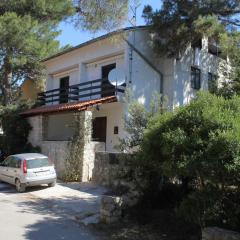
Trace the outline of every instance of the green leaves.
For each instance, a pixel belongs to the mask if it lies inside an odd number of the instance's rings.
[[[78,0],[76,6],[78,14],[75,17],[75,25],[84,29],[91,30],[89,31],[95,32],[99,30],[104,30],[111,31],[120,27],[127,20],[128,6],[128,0]]]
[[[31,129],[31,127],[26,118],[22,118],[19,114],[25,110],[30,108],[32,104],[24,102],[20,103],[22,104],[16,105],[9,105],[6,107],[1,106],[0,109],[0,118],[1,124],[4,134],[1,138],[0,147],[2,149],[6,152],[7,155],[19,153],[24,152],[31,152],[37,150],[37,147],[35,150],[32,146],[28,141],[28,136]]]
[[[6,1],[4,0],[0,2],[0,31],[1,35],[0,40],[0,84],[3,95],[3,104],[6,105],[16,100],[16,90],[24,79],[30,78],[31,79],[38,80],[43,78],[43,66],[41,65],[40,60],[58,51],[59,47],[59,43],[55,39],[59,33],[56,29],[57,24],[66,17],[72,14],[74,10],[71,0],[52,0],[54,1],[38,0],[34,1],[32,0],[16,0]]]
[[[193,1],[187,0],[183,1],[173,0],[164,0],[161,9],[154,12],[150,6],[146,6],[143,13],[143,17],[145,18],[147,24],[151,26],[152,32],[156,33],[158,37],[154,41],[155,49],[159,54],[177,57],[179,54],[183,53],[188,45],[197,41],[203,37],[215,37],[217,40],[221,38],[221,34],[230,33],[240,25],[239,16],[238,14],[240,13],[238,0],[210,1]]]
[[[146,192],[150,191],[155,192],[159,191],[159,187],[161,176],[167,177],[171,182],[174,180],[182,181],[182,187],[186,182],[188,187],[187,191],[188,193],[177,208],[179,214],[183,216],[187,220],[198,224],[203,227],[206,224],[211,224],[228,227],[235,229],[239,226],[240,220],[239,216],[240,176],[240,96],[235,96],[230,99],[225,99],[206,92],[200,92],[197,97],[188,105],[182,107],[172,112],[159,115],[152,118],[145,133],[135,165],[141,170],[143,179],[148,183]]]
[[[206,93],[200,93],[196,99],[192,101],[189,105],[181,108],[174,113],[159,115],[150,122],[149,127],[145,133],[143,142],[141,146],[143,159],[150,159],[154,162],[157,162],[165,175],[172,177],[177,175],[178,177],[185,176],[185,177],[204,178],[204,181],[209,181],[214,185],[222,181],[222,171],[225,178],[224,183],[228,186],[232,184],[240,185],[240,180],[234,180],[233,176],[239,176],[238,171],[240,171],[239,166],[240,140],[240,97],[235,97],[229,100]],[[166,165],[168,170],[165,173]]]

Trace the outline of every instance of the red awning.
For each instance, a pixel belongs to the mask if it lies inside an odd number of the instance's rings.
[[[66,103],[54,105],[47,105],[35,108],[25,111],[20,114],[23,116],[29,116],[46,114],[53,113],[68,111],[83,111],[94,106],[95,105],[103,104],[106,103],[117,102],[117,97],[115,96],[109,96],[111,97],[106,97],[94,100],[91,100],[73,103]]]

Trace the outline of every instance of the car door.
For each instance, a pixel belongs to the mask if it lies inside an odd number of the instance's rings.
[[[16,157],[12,156],[9,161],[7,174],[8,176],[8,182],[12,184],[15,184],[15,180],[18,174],[18,171],[17,171],[20,167],[19,161],[20,162]]]
[[[5,181],[4,173],[5,171],[5,162],[1,162],[0,165],[0,179],[1,181]]]
[[[0,171],[0,176],[1,180],[5,182],[9,182],[9,178],[8,173],[9,164],[11,157],[6,158],[1,164]]]

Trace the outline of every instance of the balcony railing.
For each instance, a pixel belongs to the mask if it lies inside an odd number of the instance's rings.
[[[108,80],[104,79],[96,79],[98,80],[94,80],[78,84],[72,85],[67,88],[59,88],[39,93],[38,96],[37,100],[40,105],[50,104],[54,104],[72,102],[76,102],[80,101],[97,99],[103,97],[112,96],[116,96],[120,94],[123,94],[125,91],[126,84],[118,85],[114,86],[110,84]]]

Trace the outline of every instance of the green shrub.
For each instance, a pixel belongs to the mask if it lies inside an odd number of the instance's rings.
[[[156,192],[161,184],[161,176],[165,176],[170,179],[187,180],[188,186],[195,190],[182,203],[182,208],[186,208],[186,205],[193,206],[192,211],[185,211],[185,216],[190,219],[198,219],[197,222],[202,225],[209,221],[205,211],[211,212],[216,205],[212,204],[218,199],[223,199],[231,189],[240,189],[240,97],[234,97],[230,99],[226,99],[202,92],[188,105],[180,108],[173,112],[159,115],[151,119],[145,132],[138,159],[136,162],[136,168],[140,170],[142,176],[149,184],[146,185],[147,192],[151,191]],[[217,222],[224,211],[222,205],[215,209],[215,214],[211,222]],[[238,205],[236,210],[228,221],[234,226],[238,217],[240,207]],[[195,204],[199,204],[199,212],[193,209],[198,209]],[[198,201],[196,199],[204,199]]]
[[[19,114],[30,107],[31,105],[27,103],[21,103],[21,104],[2,106],[0,108],[0,119],[2,127],[4,134],[1,138],[0,147],[2,149],[6,152],[7,155],[26,152],[39,152],[40,150],[38,147],[34,148],[28,141],[28,136],[31,129],[31,127],[26,118],[24,118]]]
[[[206,225],[214,226],[217,225],[217,226],[233,230],[239,230],[240,222],[240,209],[239,205],[240,199],[240,192],[232,189],[225,191],[221,191],[211,186],[207,186],[202,190],[197,190],[188,195],[181,203],[179,207],[176,212],[190,222],[196,223],[203,227]]]

